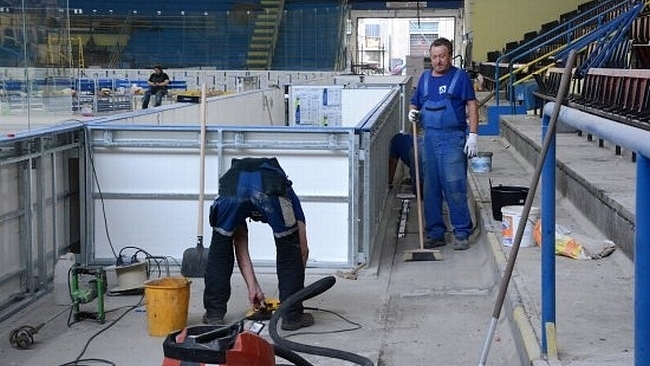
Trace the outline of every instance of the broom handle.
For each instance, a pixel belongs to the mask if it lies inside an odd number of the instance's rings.
[[[201,89],[201,100],[199,108],[200,128],[200,152],[199,183],[198,215],[197,237],[200,243],[202,242],[203,232],[203,221],[204,219],[203,212],[205,181],[205,163],[206,117],[206,85],[204,82]]]
[[[423,217],[421,201],[420,181],[419,160],[418,147],[417,136],[417,129],[416,122],[412,122],[412,128],[413,142],[415,178],[416,196],[418,219],[418,230],[420,250],[424,250]]]

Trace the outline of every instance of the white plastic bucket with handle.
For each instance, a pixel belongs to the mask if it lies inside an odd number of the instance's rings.
[[[510,206],[505,206],[501,208],[502,216],[502,235],[503,245],[511,247],[514,243],[515,237],[523,211],[523,205],[512,205]],[[539,217],[539,207],[532,206],[530,210],[521,241],[520,247],[531,247],[535,245],[533,234],[534,226]]]
[[[476,173],[491,172],[492,168],[492,158],[493,152],[478,152],[477,156],[471,158],[470,163],[471,161],[471,170]]]

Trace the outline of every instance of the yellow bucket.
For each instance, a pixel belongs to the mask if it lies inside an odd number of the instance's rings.
[[[186,326],[188,313],[191,281],[184,277],[172,277],[174,276],[147,281],[144,285],[145,291],[146,307],[148,326],[148,331],[150,336],[165,336],[174,331],[182,329]]]

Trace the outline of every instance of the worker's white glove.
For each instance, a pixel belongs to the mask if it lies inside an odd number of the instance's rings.
[[[419,110],[413,109],[411,109],[408,114],[408,118],[410,122],[415,123],[419,121]]]
[[[469,135],[466,141],[464,148],[464,152],[468,158],[472,158],[478,154],[478,134],[476,133],[469,133]]]

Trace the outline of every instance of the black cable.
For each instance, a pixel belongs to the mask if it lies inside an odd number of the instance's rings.
[[[87,359],[83,359],[67,362],[69,363],[62,364],[58,366],[81,366],[90,365],[89,362],[94,363],[99,363],[113,366],[117,365],[109,360],[94,358],[89,358]]]
[[[121,248],[118,254],[118,261],[117,265],[122,265],[125,263],[122,259],[124,255],[124,251],[130,249],[135,250],[135,253],[131,255],[131,263],[136,263],[141,261],[137,256],[141,253],[145,255],[144,260],[147,261],[147,278],[150,278],[152,273],[157,270],[158,274],[158,277],[162,277],[162,263],[169,260],[170,257],[173,260],[177,267],[181,267],[180,263],[174,258],[170,256],[157,256],[153,255],[144,249],[136,246],[126,246]],[[155,263],[152,267],[151,262]]]
[[[305,310],[309,310],[329,313],[334,315],[346,322],[350,324],[354,325],[354,327],[339,329],[330,331],[314,332],[300,331],[302,332],[294,332],[284,336],[285,339],[288,338],[300,335],[314,335],[333,334],[346,332],[358,330],[363,328],[361,324],[354,322],[335,312],[330,310],[320,308],[308,307],[304,307]]]
[[[132,263],[137,262],[137,255],[140,253],[144,253],[146,257],[152,257],[152,255],[145,250],[139,247],[135,246],[125,246],[120,249],[118,256],[121,258],[124,251],[125,250],[130,249],[134,249],[135,251],[131,258]]]
[[[107,240],[113,254],[118,261],[119,259],[116,253],[110,235],[106,212],[105,204],[102,191],[100,185],[95,167],[94,160],[89,148],[86,152],[89,159],[91,167],[93,177],[97,187],[97,191],[100,199],[102,211],[102,215],[104,223],[104,227]],[[88,142],[85,143],[88,145]]]
[[[97,359],[88,359],[82,360],[81,358],[87,350],[90,344],[96,337],[116,324],[125,316],[131,311],[138,307],[142,306],[143,302],[144,296],[142,296],[136,305],[126,306],[127,310],[112,322],[89,338],[85,344],[81,352],[74,361],[59,365],[60,366],[82,365],[77,362],[87,362],[88,360],[92,360],[100,362],[103,362],[107,364],[113,365],[115,364],[107,360]]]
[[[171,259],[176,265],[176,266],[180,268],[181,267],[181,263],[180,263],[176,260],[177,259],[171,256],[167,256],[164,258],[169,259]]]

